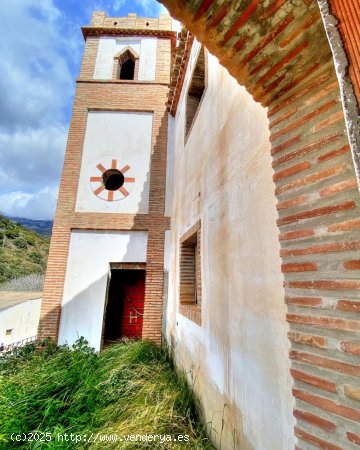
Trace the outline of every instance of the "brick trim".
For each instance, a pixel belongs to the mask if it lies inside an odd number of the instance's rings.
[[[83,27],[81,28],[84,39],[87,39],[88,37],[109,36],[152,36],[171,39],[175,46],[176,36],[177,32],[168,30],[140,29],[123,29],[112,27]]]
[[[156,85],[168,87],[170,83],[155,80],[153,81],[146,81],[135,79],[137,80],[124,80],[114,79],[108,80],[86,79],[77,79],[76,82],[78,84],[102,84],[100,85],[107,84],[120,84],[127,85],[125,84],[133,85],[131,84],[142,85]]]
[[[129,270],[146,270],[146,263],[139,263],[135,262],[131,263],[119,263],[111,262],[110,265],[110,269]]]

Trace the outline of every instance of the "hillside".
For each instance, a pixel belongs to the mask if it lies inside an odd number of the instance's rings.
[[[35,273],[42,274],[45,272],[47,258],[49,247],[49,238],[41,235],[32,230],[14,222],[0,215],[0,284],[12,279]]]
[[[15,217],[7,217],[14,222],[22,225],[33,230],[39,234],[50,237],[52,232],[53,221],[49,220],[37,220]]]

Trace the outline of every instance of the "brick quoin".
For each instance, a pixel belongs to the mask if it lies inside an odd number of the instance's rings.
[[[306,272],[317,271],[318,268],[316,263],[312,263],[309,262],[305,263],[294,263],[282,264],[281,268],[283,273],[284,272]]]
[[[336,133],[331,135],[323,137],[319,140],[300,148],[274,160],[272,164],[273,167],[284,164],[294,159],[300,158],[306,155],[316,151],[337,140],[341,138],[341,133]],[[275,151],[273,146],[273,156],[277,153],[287,147],[280,147],[285,145],[281,144]],[[295,137],[297,138],[293,138],[288,142],[292,144],[295,142],[300,141],[300,136]],[[347,145],[346,147],[348,151],[349,150]]]
[[[357,181],[354,177],[352,179],[341,182],[329,187],[322,189],[319,193],[321,197],[330,196],[328,195],[333,195],[352,189],[357,188]]]
[[[332,433],[336,430],[336,425],[332,422],[322,418],[312,413],[307,412],[296,409],[294,409],[294,416],[298,419],[308,423],[323,430],[327,432]]]
[[[344,262],[344,265],[345,269],[352,270],[360,270],[360,258],[359,260],[355,260],[349,261]]]
[[[326,398],[320,397],[297,389],[293,389],[293,393],[295,397],[305,402],[307,402],[324,410],[348,419],[358,422],[360,422],[360,411],[356,409],[346,406],[340,405],[333,401]]]
[[[360,301],[344,300],[339,300],[336,305],[336,309],[350,312],[359,313],[360,313]]]
[[[360,333],[360,321],[356,320],[351,320],[334,318],[330,317],[315,317],[299,315],[292,314],[288,314],[287,317],[288,322],[309,325],[317,327],[321,327],[333,329],[337,329],[347,331],[354,331]]]
[[[344,388],[344,394],[349,398],[358,401],[360,401],[360,389],[353,386],[345,385]]]
[[[282,241],[296,240],[302,238],[310,237],[315,235],[315,233],[314,229],[303,229],[305,230],[293,231],[285,232],[280,234],[279,236],[279,240]]]
[[[307,307],[317,307],[322,305],[323,303],[321,298],[317,297],[285,297],[285,302],[290,305],[302,306]]]
[[[336,384],[323,378],[309,374],[299,370],[293,369],[291,369],[291,373],[294,379],[302,382],[316,387],[322,390],[328,391],[329,392],[336,393],[337,391]]]
[[[345,341],[341,342],[341,350],[342,350],[347,353],[353,354],[359,356],[360,356],[360,338],[358,342],[347,342]]]
[[[290,350],[290,357],[292,360],[302,362],[311,366],[315,366],[332,370],[340,373],[347,374],[353,376],[360,377],[360,368],[358,365],[346,363],[344,362],[328,358],[307,353]],[[336,375],[333,379],[337,380]]]
[[[347,431],[346,435],[349,441],[360,446],[360,435],[354,434],[356,433],[348,432]]]
[[[325,349],[327,348],[327,339],[324,337],[319,336],[310,334],[306,334],[295,331],[289,331],[288,333],[288,337],[290,341],[300,344],[309,346],[314,347]]]
[[[301,439],[305,441],[315,445],[317,447],[325,450],[344,450],[343,448],[333,444],[303,430],[298,427],[295,427],[295,435]]]
[[[358,229],[360,229],[360,219],[351,219],[339,223],[333,224],[328,226],[328,231],[331,232],[352,231]]]

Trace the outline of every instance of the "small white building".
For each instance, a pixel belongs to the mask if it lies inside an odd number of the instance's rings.
[[[10,345],[19,343],[21,345],[37,335],[40,315],[42,292],[1,291],[0,292],[0,346],[8,347]]]

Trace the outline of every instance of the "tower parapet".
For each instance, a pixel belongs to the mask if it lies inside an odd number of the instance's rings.
[[[137,16],[135,13],[129,13],[127,17],[108,17],[104,11],[94,11],[92,17],[90,27],[84,27],[85,29],[94,27],[110,29],[119,29],[142,30],[163,30],[172,31],[172,18],[168,14],[164,13],[160,14],[159,18],[145,18]]]

